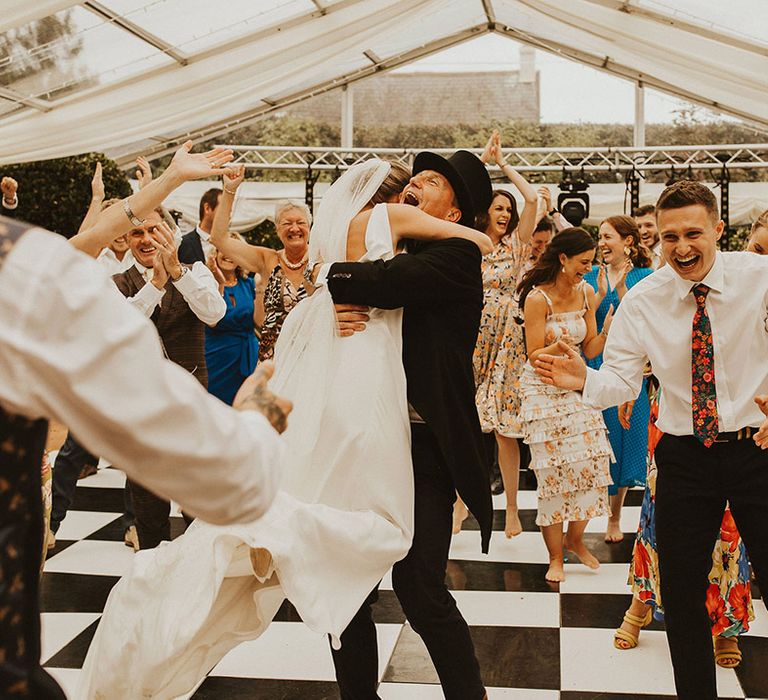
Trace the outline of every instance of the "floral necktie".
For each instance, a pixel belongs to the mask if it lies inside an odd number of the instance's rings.
[[[705,304],[710,288],[700,283],[692,289],[697,306],[692,325],[692,403],[693,433],[707,448],[713,444],[718,433],[718,422],[713,347],[711,325]]]

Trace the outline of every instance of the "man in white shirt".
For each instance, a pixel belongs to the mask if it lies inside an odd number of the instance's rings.
[[[130,220],[146,214],[185,180],[219,174],[232,152],[217,150],[193,156],[190,141],[182,147],[163,176],[123,205],[107,210],[93,227],[71,240],[0,217],[0,466],[3,477],[0,481],[0,609],[12,612],[0,617],[0,697],[27,697],[43,700],[65,698],[56,684],[40,667],[40,630],[37,589],[43,536],[40,468],[48,417],[66,422],[92,452],[100,454],[154,491],[175,500],[193,514],[216,524],[248,522],[261,516],[270,505],[278,486],[282,443],[275,429],[282,430],[291,405],[271,395],[266,388],[269,369],[263,368],[245,382],[235,401],[236,411],[213,398],[186,371],[163,359],[156,332],[141,314],[129,306],[92,260],[74,250],[78,248],[93,256],[114,237],[130,230]]]
[[[97,261],[110,277],[116,274],[123,272],[131,267],[135,261],[132,253],[129,248],[127,236],[123,235],[111,242],[98,256]]]
[[[638,226],[641,242],[651,251],[652,267],[655,270],[661,266],[663,262],[661,247],[656,218],[656,209],[654,205],[649,204],[637,207],[633,212],[633,217]]]
[[[727,501],[746,546],[764,598],[768,591],[768,453],[768,396],[768,259],[748,253],[720,253],[716,244],[724,229],[713,193],[701,183],[683,180],[665,189],[655,206],[666,265],[625,294],[612,325],[600,370],[587,369],[579,355],[562,343],[563,356],[546,356],[537,360],[537,369],[546,382],[583,392],[584,402],[602,409],[631,400],[639,391],[647,357],[662,386],[658,426],[664,433],[654,452],[658,470],[656,497],[656,526],[662,597],[678,696],[684,700],[713,700],[717,698],[710,622],[705,605],[711,556]]]
[[[214,247],[210,241],[210,234],[216,209],[218,205],[222,190],[218,188],[211,188],[205,192],[201,198],[199,206],[199,223],[195,229],[182,236],[181,242],[179,246],[179,258],[183,263],[192,264],[197,261],[205,263],[214,251]]]
[[[172,232],[156,210],[145,218],[144,225],[132,229],[127,235],[129,247],[135,261],[131,268],[113,277],[113,281],[132,305],[153,321],[158,331],[166,356],[192,373],[203,386],[207,387],[204,326],[216,324],[226,313],[226,305],[218,289],[218,285],[208,267],[199,261],[190,267],[180,265]],[[156,547],[161,541],[170,539],[170,503],[135,482],[130,487],[134,512],[134,520],[140,549]]]

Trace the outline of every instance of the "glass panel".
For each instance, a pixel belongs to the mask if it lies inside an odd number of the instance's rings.
[[[294,16],[311,12],[318,8],[309,0],[261,0],[257,2],[250,0],[226,0],[224,11],[220,3],[210,0],[108,0],[104,4],[111,9],[187,54],[192,54],[235,39]]]
[[[698,23],[715,30],[724,30],[750,40],[768,45],[765,31],[768,26],[768,8],[764,0],[730,0],[726,2],[702,2],[700,0],[643,0],[635,0],[636,4],[658,12],[680,18],[682,20]]]
[[[0,59],[0,86],[6,86],[24,95],[50,98],[60,96],[82,88],[109,83],[173,61],[149,44],[80,7],[73,7],[9,33],[5,38],[9,43],[9,50],[4,59]]]

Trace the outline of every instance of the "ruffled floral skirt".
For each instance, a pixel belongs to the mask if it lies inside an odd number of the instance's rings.
[[[607,487],[611,484],[610,467],[612,452],[601,412],[586,406],[577,392],[565,390],[543,383],[530,365],[526,363],[520,380],[521,400],[521,415],[525,441],[531,448],[531,466],[537,477],[538,511],[536,525],[545,526],[567,521],[582,521],[610,514]]]

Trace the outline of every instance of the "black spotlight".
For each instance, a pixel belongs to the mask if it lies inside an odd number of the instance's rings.
[[[572,174],[565,173],[559,187],[561,191],[558,197],[558,209],[564,218],[574,226],[580,226],[584,219],[588,218],[590,209],[589,196],[586,191],[589,186],[584,177],[583,173],[577,177]]]

